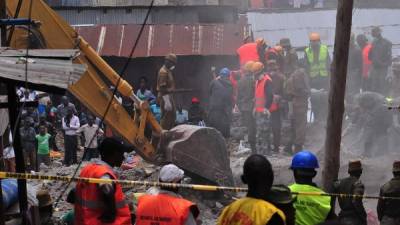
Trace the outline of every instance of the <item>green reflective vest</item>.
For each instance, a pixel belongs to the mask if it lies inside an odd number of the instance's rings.
[[[314,61],[314,55],[313,51],[310,47],[306,48],[305,52],[307,56],[308,62],[310,66],[310,77],[313,78],[319,76],[323,77],[327,77],[329,73],[327,66],[327,61],[329,56],[328,47],[325,45],[320,45],[320,47],[319,58],[317,62]]]
[[[328,215],[331,210],[331,197],[327,196],[317,196],[297,195],[296,201],[294,203],[294,207],[296,211],[295,217],[295,225],[315,225],[321,223],[325,221]],[[320,189],[316,187],[308,185],[296,184],[296,183],[289,186],[289,187],[292,192],[298,192],[319,193],[325,193]]]

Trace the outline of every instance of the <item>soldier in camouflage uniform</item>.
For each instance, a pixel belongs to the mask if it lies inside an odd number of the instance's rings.
[[[400,200],[394,199],[379,199],[378,202],[377,209],[378,217],[382,225],[400,225]],[[400,198],[400,161],[395,161],[393,164],[393,173],[394,177],[388,182],[381,187],[380,194],[381,197],[395,197]]]
[[[158,101],[161,107],[161,119],[160,124],[163,129],[168,130],[174,127],[176,118],[176,107],[173,94],[175,90],[175,83],[172,71],[174,70],[177,63],[177,56],[173,54],[170,54],[165,57],[165,62],[159,71],[157,81]]]
[[[339,218],[343,225],[367,225],[367,215],[365,209],[363,205],[362,198],[339,197],[338,200],[341,210],[339,214]],[[335,182],[334,187],[336,193],[348,194],[355,195],[364,195],[364,186],[360,178],[362,174],[362,166],[361,161],[358,160],[354,161],[350,161],[348,167],[348,172],[350,176]]]

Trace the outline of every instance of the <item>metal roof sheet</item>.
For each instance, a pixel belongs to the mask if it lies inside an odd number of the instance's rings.
[[[248,25],[234,24],[192,24],[190,25],[147,25],[145,28],[133,57],[165,56],[167,54],[172,52],[179,55],[236,55],[235,51],[242,43],[243,38],[249,31]],[[140,30],[140,25],[130,24],[128,25],[101,25],[79,26],[76,29],[80,35],[84,37],[99,54],[103,56],[113,56],[128,57]]]
[[[79,80],[82,75],[86,72],[88,66],[80,64],[73,64],[72,58],[77,55],[78,50],[52,50],[48,49],[44,50],[29,50],[29,57],[27,60],[23,54],[23,50],[17,50],[1,48],[0,51],[0,79],[13,80],[23,82],[25,81],[25,74],[26,64],[28,64],[26,78],[27,82],[32,84],[43,85],[65,89],[70,85]]]
[[[49,5],[55,7],[114,7],[135,6],[148,6],[151,1],[149,0],[45,0]],[[240,5],[240,0],[180,0],[155,0],[154,4],[157,6],[193,6],[214,5]]]

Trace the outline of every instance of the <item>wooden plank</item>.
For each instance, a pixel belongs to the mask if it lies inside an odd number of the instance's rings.
[[[28,52],[31,57],[53,58],[66,58],[70,59],[75,57],[79,55],[80,51],[76,49],[30,49]],[[26,49],[16,49],[4,48],[0,48],[0,57],[25,57],[26,55]]]
[[[27,78],[28,82],[38,84],[44,84],[61,88],[66,89],[70,85],[78,81],[85,72],[87,68],[86,65],[77,64],[73,64],[71,60],[60,60],[38,59],[28,59],[28,71]],[[25,71],[26,67],[25,60],[21,60],[20,58],[8,57],[0,57],[0,77],[13,80],[21,81],[25,81]]]

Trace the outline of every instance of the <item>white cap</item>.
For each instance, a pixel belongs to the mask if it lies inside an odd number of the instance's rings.
[[[183,179],[184,175],[184,171],[177,167],[177,166],[173,164],[170,164],[163,166],[160,171],[159,180],[162,182],[169,182],[174,183],[179,181]]]

